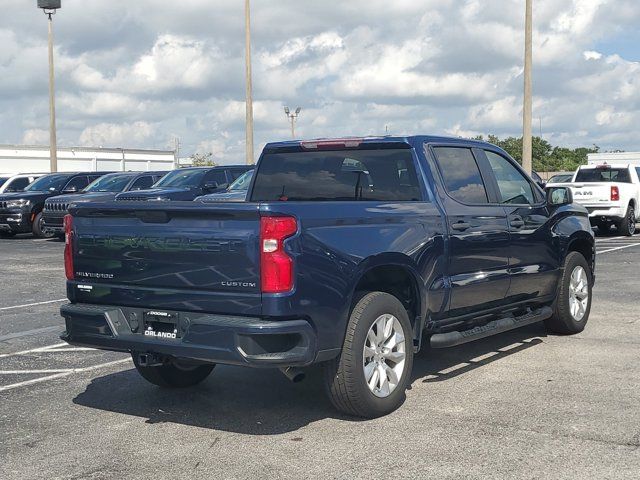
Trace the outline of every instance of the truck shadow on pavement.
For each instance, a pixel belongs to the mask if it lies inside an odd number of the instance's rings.
[[[292,432],[319,420],[333,418],[354,422],[363,420],[340,414],[333,408],[323,392],[321,371],[319,367],[308,368],[306,381],[296,384],[291,383],[277,370],[264,370],[225,366],[218,366],[207,380],[198,386],[181,390],[164,390],[149,384],[142,379],[134,369],[119,372],[92,379],[86,390],[75,397],[73,402],[78,405],[100,410],[145,418],[147,424],[172,423],[251,435],[274,435]],[[536,324],[454,348],[434,351],[427,346],[414,359],[412,385],[422,382],[447,381],[457,376],[532,347],[542,342],[540,338],[546,335],[542,324]]]

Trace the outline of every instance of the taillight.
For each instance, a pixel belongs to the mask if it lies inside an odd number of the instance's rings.
[[[64,216],[63,224],[64,226],[65,237],[64,260],[65,272],[67,280],[74,280],[73,252],[73,217],[68,214]]]
[[[308,150],[311,149],[317,150],[318,149],[328,149],[344,147],[345,148],[354,148],[360,146],[364,139],[362,138],[357,138],[332,139],[314,140],[301,142],[301,147]]]
[[[293,259],[284,252],[284,240],[297,232],[297,220],[293,217],[281,216],[283,217],[261,217],[260,247],[261,251],[261,289],[263,293],[281,293],[290,291],[293,287]]]
[[[620,199],[619,194],[619,190],[618,186],[611,186],[611,190],[610,197],[611,201],[617,201]]]

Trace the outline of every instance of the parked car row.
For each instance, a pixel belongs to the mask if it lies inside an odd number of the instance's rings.
[[[231,166],[201,167],[182,168],[167,172],[73,172],[47,174],[0,175],[0,236],[8,237],[21,233],[32,233],[37,237],[63,236],[63,219],[72,204],[82,202],[139,201],[168,201],[172,200],[191,201],[196,199],[206,201],[226,201],[243,200],[248,186],[243,183],[251,178],[242,176],[254,167],[245,165]],[[214,195],[221,195],[221,200],[214,199]],[[243,178],[242,182],[233,183]]]

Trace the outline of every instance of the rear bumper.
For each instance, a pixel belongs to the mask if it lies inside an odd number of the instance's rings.
[[[315,361],[317,350],[316,332],[306,320],[267,321],[258,318],[225,316],[190,312],[167,311],[175,318],[179,338],[160,339],[144,335],[144,313],[149,309],[85,304],[66,304],[61,307],[61,315],[65,318],[66,330],[60,338],[70,344],[114,351],[134,351],[144,353],[153,353],[214,363],[260,367],[307,366]]]
[[[626,208],[618,206],[591,206],[585,205],[589,213],[589,218],[592,223],[596,221],[605,219],[611,221],[618,221],[625,217],[626,213]]]
[[[0,213],[0,231],[19,233],[26,233],[31,231],[30,213],[10,212],[11,213],[4,212],[6,213]]]

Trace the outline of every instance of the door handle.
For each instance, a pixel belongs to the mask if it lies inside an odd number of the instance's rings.
[[[460,222],[455,223],[451,224],[451,228],[454,230],[459,231],[463,231],[468,229],[472,226],[469,223],[460,221]]]
[[[510,220],[510,226],[514,228],[522,228],[525,224],[525,223],[522,218],[518,217],[516,217]]]

